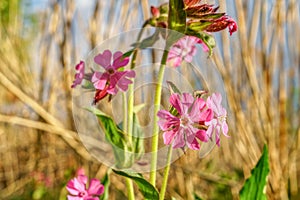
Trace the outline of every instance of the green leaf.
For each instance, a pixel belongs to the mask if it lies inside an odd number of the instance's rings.
[[[252,175],[246,181],[243,187],[240,192],[240,200],[247,200],[251,199],[260,200],[267,200],[267,198],[265,193],[265,189],[267,182],[267,177],[269,173],[270,170],[268,158],[268,150],[266,145],[265,144],[262,155],[258,162],[256,166],[251,172]]]
[[[132,49],[124,53],[122,57],[124,58],[128,57],[132,56],[131,55],[135,50],[136,49]]]
[[[170,0],[169,2],[169,6],[168,23],[169,29],[174,30],[179,32],[184,33],[186,28],[186,13],[184,9],[184,1],[182,0]]]
[[[113,119],[98,109],[91,107],[93,108],[86,108],[90,111],[97,116],[104,131],[106,140],[111,144],[114,152],[114,154],[116,161],[116,167],[128,167],[132,164],[132,160],[131,156],[128,151],[127,142],[126,136],[125,135],[117,126],[114,122]]]
[[[172,94],[176,93],[181,94],[180,90],[179,90],[173,82],[169,81],[167,81],[168,86],[171,93]]]
[[[84,80],[82,86],[83,89],[91,89],[95,90],[95,88],[92,82],[87,80]]]
[[[200,198],[195,192],[194,194],[194,200],[202,200],[202,198]]]
[[[109,172],[107,172],[101,181],[101,182],[104,186],[104,191],[103,195],[100,196],[100,200],[108,200],[109,198],[109,189],[110,183],[109,176]]]
[[[143,195],[146,200],[158,200],[159,198],[159,194],[155,187],[150,183],[146,180],[145,180],[141,174],[127,171],[119,171],[113,170],[116,174],[132,179],[137,185],[140,191]]]
[[[145,49],[149,47],[152,47],[159,38],[159,36],[160,30],[158,29],[156,29],[153,35],[150,36],[144,39],[140,42],[134,43],[130,46],[132,46],[136,48]]]

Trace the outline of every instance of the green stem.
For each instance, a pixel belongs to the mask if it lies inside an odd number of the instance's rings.
[[[127,113],[125,112],[126,110],[125,106],[124,108],[124,113],[125,111],[124,118],[124,130],[128,135],[128,141],[130,146],[132,147],[131,150],[133,150],[132,148],[133,143],[132,142],[133,119],[134,98],[134,79],[132,79],[132,85],[131,83],[128,87],[128,100],[126,103],[126,95],[124,95],[124,100],[123,105],[126,106],[127,104]],[[126,183],[128,194],[128,198],[129,200],[133,200],[135,199],[134,192],[133,183],[131,179],[127,178],[126,179]],[[131,69],[134,69],[136,63],[137,51],[136,49],[133,54],[132,60],[131,63]],[[144,23],[143,28],[140,32],[138,36],[137,41],[140,41],[142,35],[144,30],[144,27],[148,24]]]
[[[168,51],[165,50],[162,57],[161,64],[159,70],[158,76],[158,80],[155,92],[154,103],[153,123],[153,128],[152,137],[153,135],[152,142],[152,149],[151,166],[150,179],[150,183],[154,186],[155,186],[156,178],[156,172],[157,158],[158,140],[159,132],[159,128],[157,124],[158,119],[157,114],[159,110],[161,101],[162,84],[163,80],[166,62],[167,61]]]
[[[125,133],[129,133],[128,130],[128,124],[129,118],[126,116],[128,116],[126,112],[126,108],[127,102],[126,95],[127,94],[123,93],[123,103],[124,107],[123,108],[124,112],[123,121],[123,128]],[[132,180],[129,178],[125,178],[126,188],[127,186],[128,199],[130,200],[134,200],[135,198],[133,184]],[[127,139],[130,146],[132,145],[132,139],[131,135],[128,135]]]
[[[128,120],[127,115],[128,117],[127,112],[127,102],[126,93],[122,93],[123,101],[122,99],[123,103],[123,129],[126,134],[125,130],[126,132]]]
[[[128,198],[129,200],[133,200],[135,199],[134,190],[133,183],[131,179],[129,178],[125,178],[127,190],[128,192]]]
[[[127,113],[126,113],[128,117],[126,123],[126,133],[128,133],[130,138],[129,142],[132,146],[132,136],[133,124],[133,120],[134,96],[134,79],[132,79],[132,84],[129,84],[128,89],[128,104],[124,104],[127,105]],[[130,69],[134,69],[136,64],[136,60],[138,51],[139,50],[135,49],[131,60],[131,64]],[[143,25],[143,26],[137,37],[137,41],[138,43],[141,39],[145,27],[148,23],[148,21],[146,21]]]
[[[172,155],[172,145],[169,145],[167,157],[167,165],[164,172],[163,180],[160,193],[160,200],[164,200],[165,193],[166,191],[168,178],[169,174],[170,166]]]

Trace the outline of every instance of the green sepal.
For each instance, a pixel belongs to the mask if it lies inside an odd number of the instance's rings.
[[[213,36],[207,33],[203,32],[197,32],[189,29],[187,32],[187,35],[193,36],[197,37],[203,41],[209,49],[209,56],[211,56],[213,52],[213,50],[212,52],[213,48],[217,45],[216,44],[215,40]]]
[[[193,31],[198,32],[203,31],[213,23],[210,21],[194,21],[188,24],[188,29]]]
[[[199,14],[201,15],[193,14],[195,15],[191,14],[188,16],[190,17],[197,20],[212,20],[217,19],[225,15],[225,13],[212,13],[208,14]]]

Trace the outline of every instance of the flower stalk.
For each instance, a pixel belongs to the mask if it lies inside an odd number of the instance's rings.
[[[162,56],[161,63],[159,70],[157,84],[155,92],[154,103],[153,122],[153,126],[152,137],[153,135],[152,142],[152,153],[150,171],[151,169],[150,176],[150,183],[154,186],[155,186],[156,178],[157,155],[159,132],[159,128],[157,122],[158,122],[158,118],[157,114],[159,110],[160,106],[161,98],[162,86],[167,58],[168,58],[168,51],[164,49],[164,52]]]
[[[163,200],[164,200],[164,198],[167,186],[168,179],[170,167],[172,155],[172,145],[169,145],[167,157],[167,166],[165,168],[164,173],[163,180],[160,193],[160,198],[158,199]]]

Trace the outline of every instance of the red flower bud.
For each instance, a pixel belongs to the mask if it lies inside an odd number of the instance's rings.
[[[152,14],[154,18],[158,18],[160,16],[160,12],[158,8],[153,6],[151,6],[151,14]]]

